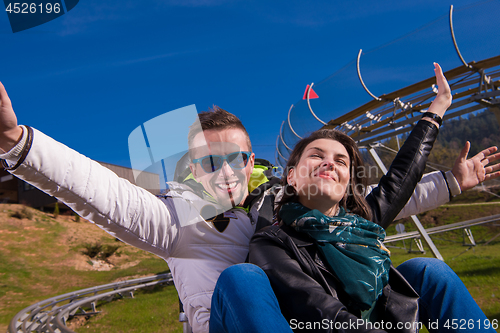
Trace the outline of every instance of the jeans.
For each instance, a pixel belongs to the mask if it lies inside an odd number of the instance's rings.
[[[268,278],[264,271],[257,266],[250,264],[238,264],[229,267],[221,273],[216,285],[212,298],[209,333],[232,332],[269,332],[271,333],[292,332],[288,323],[282,315],[277,299],[273,291]]]
[[[461,280],[448,265],[438,259],[430,258],[415,258],[407,261],[398,266],[397,269],[420,295],[419,304],[419,313],[420,321],[428,328],[429,332],[496,332],[489,324],[488,319],[474,300]]]
[[[266,274],[257,266],[250,264],[239,264],[230,267],[223,271],[218,280],[212,298],[210,325],[210,333],[227,332],[292,332],[288,323],[281,313],[278,302]],[[396,267],[420,296],[419,305],[419,313],[420,321],[427,327],[430,332],[496,332],[493,328],[486,329],[485,324],[489,323],[487,318],[472,297],[461,280],[448,265],[438,259],[428,258],[413,258]]]

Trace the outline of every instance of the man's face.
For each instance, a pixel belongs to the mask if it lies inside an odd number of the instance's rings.
[[[235,206],[242,204],[248,194],[248,184],[254,165],[254,154],[246,155],[242,152],[249,152],[250,148],[247,143],[247,137],[243,131],[239,129],[226,129],[222,130],[208,130],[198,133],[193,140],[191,150],[191,156],[193,161],[200,159],[197,163],[191,163],[190,168],[196,180],[202,184],[207,192],[224,208],[229,209]],[[212,155],[212,159],[204,159],[202,158]],[[215,171],[211,172],[210,165]],[[232,153],[238,153],[233,156]]]

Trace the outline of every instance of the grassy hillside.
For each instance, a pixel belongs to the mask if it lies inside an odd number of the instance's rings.
[[[122,279],[150,275],[169,271],[166,263],[152,255],[119,242],[89,222],[82,220],[75,222],[74,216],[60,216],[56,219],[50,214],[28,209],[33,215],[32,219],[11,217],[26,210],[23,206],[1,204],[0,209],[0,294],[0,332],[4,332],[11,318],[20,310],[38,301],[60,294]],[[454,231],[432,237],[446,261],[462,279],[479,305],[490,319],[500,319],[500,236],[487,245],[483,245],[500,232],[500,223],[471,228],[478,246],[472,247],[462,246],[462,231]],[[99,314],[86,321],[82,318],[73,322],[72,327],[78,332],[182,332],[182,327],[178,320],[178,306],[176,290],[171,286],[136,293],[136,298],[120,300],[98,306]],[[427,227],[500,213],[500,203],[496,197],[472,191],[453,200],[450,204],[420,216],[422,223]],[[108,271],[96,271],[84,253],[97,241],[104,245],[121,246],[109,259],[113,267]],[[402,246],[410,247],[408,241],[390,244],[399,248],[391,247],[392,259],[395,265],[415,256],[433,256],[428,249],[425,254],[407,252]],[[403,221],[407,231],[416,229],[410,221]],[[390,227],[387,234],[395,233],[394,227]]]
[[[73,216],[59,216],[55,219],[52,215],[19,205],[0,204],[0,281],[0,332],[5,332],[10,321],[15,314],[29,305],[53,296],[89,287],[108,283],[119,280],[162,273],[168,271],[168,267],[162,259],[118,241],[94,225],[82,219],[78,223]],[[158,317],[173,319],[162,326],[163,319],[154,325],[158,330],[167,331],[173,326],[182,327],[177,323],[178,315],[177,295],[173,285],[157,289],[158,295],[152,294],[154,298],[163,298],[168,303],[158,310]],[[97,271],[97,264],[92,265],[89,257],[82,254],[96,243],[120,247],[109,259],[108,271]],[[33,213],[32,219],[15,217],[11,215],[27,215],[23,213]],[[134,308],[134,299],[125,301]]]

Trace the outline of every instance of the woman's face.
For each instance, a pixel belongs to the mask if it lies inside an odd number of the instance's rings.
[[[298,164],[294,168],[289,171],[287,178],[288,184],[292,185],[298,193],[300,203],[309,208],[313,209],[317,209],[323,213],[329,215],[335,214],[339,202],[345,195],[350,178],[350,159],[346,149],[340,142],[330,139],[319,139],[308,144],[303,152]]]

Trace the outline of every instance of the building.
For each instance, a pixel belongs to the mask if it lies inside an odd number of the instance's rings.
[[[53,210],[55,203],[59,201],[54,197],[48,195],[27,183],[15,177],[3,169],[0,169],[0,203],[20,203],[35,208],[43,210],[44,208]],[[141,172],[141,182],[142,186],[155,195],[159,194],[160,182],[158,174],[146,172]],[[128,180],[135,185],[134,173],[132,169],[120,166],[102,162],[98,162],[102,165],[115,172],[118,176]],[[60,202],[60,208],[64,209],[65,205]]]

